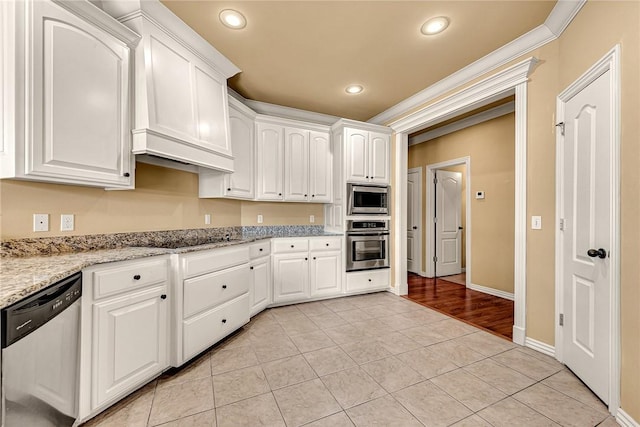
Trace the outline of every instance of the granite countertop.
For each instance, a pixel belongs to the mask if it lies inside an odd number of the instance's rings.
[[[223,229],[223,235],[208,233],[208,238],[178,240],[182,235],[175,231],[167,232],[153,232],[153,239],[148,238],[151,233],[130,233],[117,235],[120,242],[124,241],[130,246],[124,247],[108,248],[114,235],[103,235],[82,241],[82,236],[68,238],[61,243],[56,239],[57,246],[51,241],[56,238],[42,239],[29,239],[25,242],[12,241],[3,248],[8,252],[12,250],[16,253],[24,253],[29,256],[3,256],[0,260],[0,308],[6,307],[32,294],[45,287],[93,265],[112,262],[130,260],[159,255],[180,254],[249,243],[265,239],[283,237],[339,236],[341,234],[319,232],[315,227],[310,233],[307,229],[287,229],[280,227],[269,230],[265,227],[261,227],[260,233],[243,233],[235,228],[230,234],[228,228]],[[42,254],[38,255],[36,247],[40,248]],[[15,249],[22,244],[21,252]],[[191,238],[194,230],[189,230]],[[106,246],[107,250],[100,247]]]

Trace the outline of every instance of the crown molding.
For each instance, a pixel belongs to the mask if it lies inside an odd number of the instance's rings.
[[[543,24],[505,45],[406,99],[368,120],[368,122],[378,124],[387,124],[392,121],[438,97],[526,54],[541,46],[546,44],[558,38],[577,14],[587,0],[559,0]]]
[[[431,131],[419,134],[409,138],[409,146],[416,145],[469,127],[512,113],[515,111],[515,101],[512,101],[490,109],[473,115],[455,122],[435,129]]]
[[[232,89],[228,88],[229,95],[259,114],[267,116],[273,116],[287,119],[304,121],[327,126],[330,126],[340,119],[339,117],[325,114],[288,107],[247,99]]]

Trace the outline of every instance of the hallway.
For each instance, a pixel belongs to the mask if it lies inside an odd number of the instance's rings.
[[[422,277],[416,274],[408,273],[408,293],[407,298],[422,305],[446,314],[495,334],[511,340],[514,317],[514,305],[513,301],[497,297],[469,289],[460,284],[440,278],[435,279]],[[460,282],[457,276],[451,279]]]

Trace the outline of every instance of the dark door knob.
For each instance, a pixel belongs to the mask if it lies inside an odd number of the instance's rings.
[[[413,226],[412,229],[415,230],[419,227],[416,226]]]
[[[159,297],[164,300],[165,299],[167,298],[167,295],[165,294],[163,294]]]
[[[125,177],[130,177],[130,173],[126,172],[122,175]]]
[[[458,226],[458,230],[463,230],[463,227],[462,226]]]
[[[227,321],[227,319],[222,319],[222,323],[226,323]]]
[[[607,257],[607,252],[605,249],[601,248],[599,249],[589,249],[587,253],[589,257],[593,257],[591,258],[598,257],[602,259],[603,259]]]
[[[133,276],[133,279],[136,280],[140,280],[141,278],[141,276],[137,274]]]

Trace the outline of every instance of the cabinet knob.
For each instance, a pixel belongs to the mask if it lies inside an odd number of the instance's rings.
[[[222,284],[222,289],[227,289],[227,285],[225,283],[223,286]]]
[[[130,177],[130,173],[126,172],[122,175],[125,177]]]
[[[373,279],[368,279],[369,282],[373,281],[371,280]]]
[[[259,251],[262,252],[263,250],[263,248],[259,248]]]
[[[141,279],[141,275],[136,274],[136,275],[133,276],[134,281],[135,280],[139,280]]]
[[[369,177],[370,176],[366,176],[367,180]]]
[[[313,257],[313,260],[316,260],[316,257]]]
[[[305,261],[309,260],[307,259],[309,258],[305,257]]]
[[[291,248],[294,248],[294,245],[291,245]]]
[[[254,268],[254,266],[250,266],[250,269],[253,270]]]
[[[227,188],[227,191],[231,191],[231,188]]]
[[[307,197],[309,195],[305,194],[304,193],[304,197]]]
[[[222,323],[226,323],[227,321],[228,320],[223,318],[222,321]]]
[[[315,197],[314,193],[311,197],[313,197],[311,198]]]
[[[329,243],[326,243],[327,248],[329,245]]]
[[[167,295],[165,294],[163,294],[159,297],[163,300],[167,298]]]
[[[282,196],[282,193],[278,193],[278,196]]]

